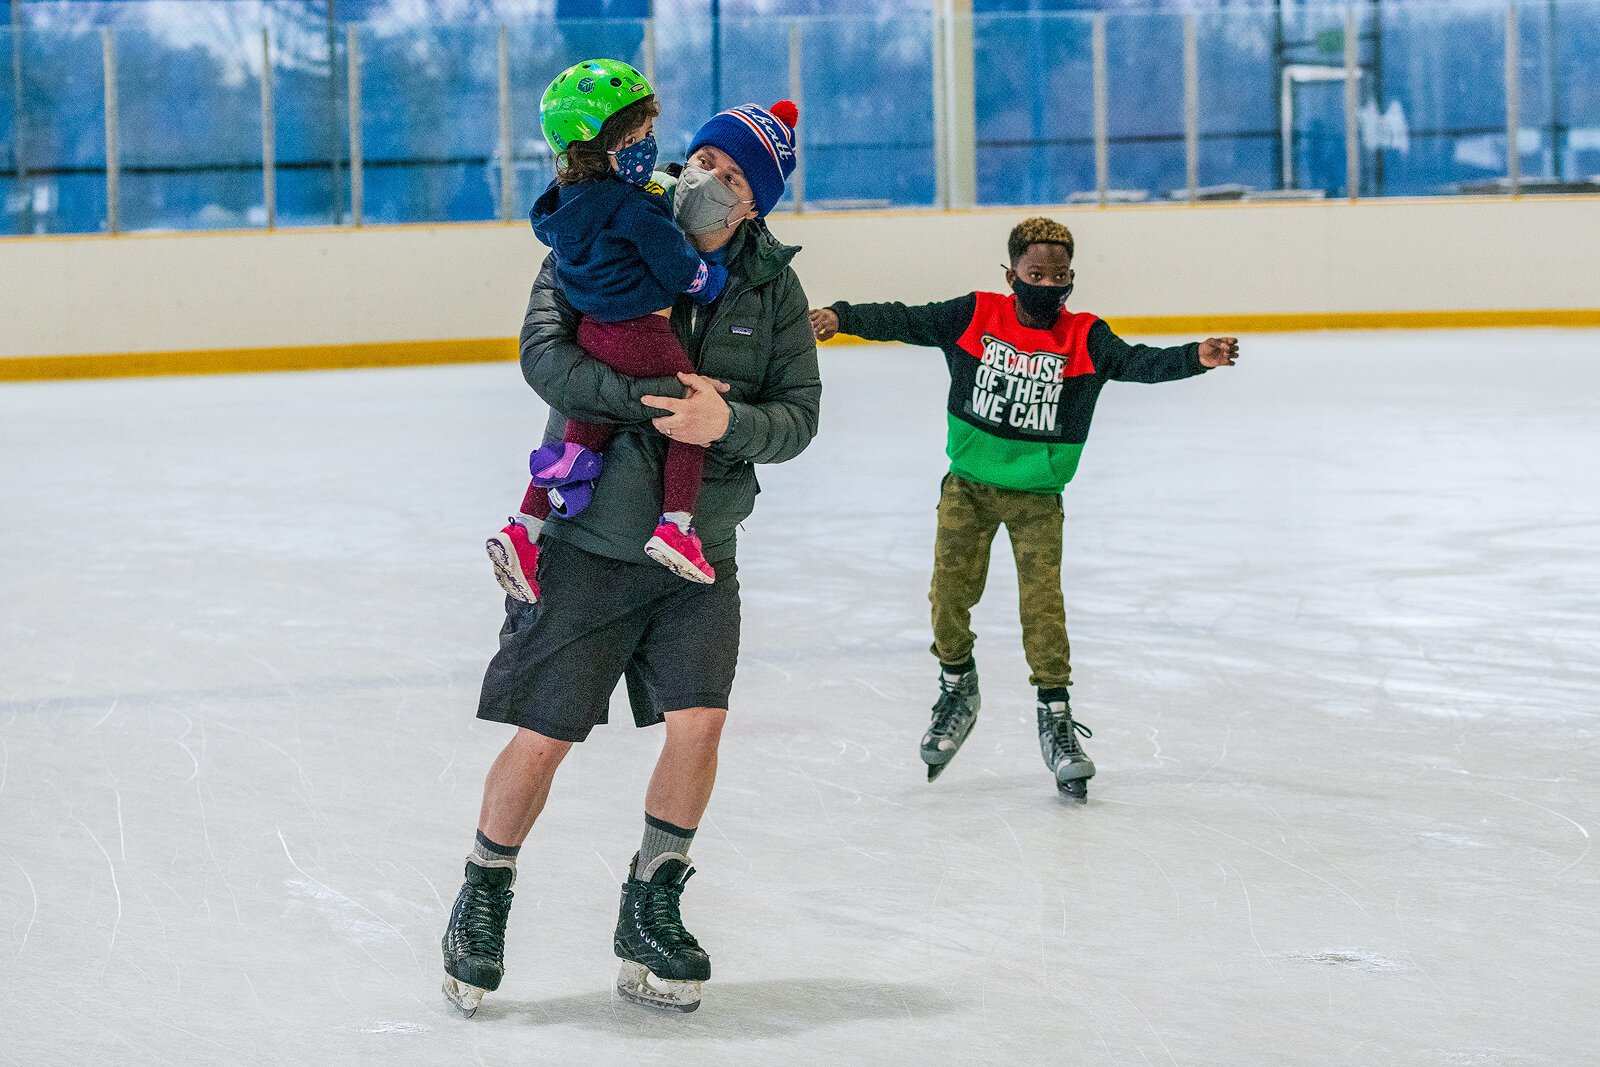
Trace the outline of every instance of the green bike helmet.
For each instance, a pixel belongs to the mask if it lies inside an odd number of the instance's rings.
[[[604,122],[622,109],[653,94],[653,89],[641,73],[626,62],[609,59],[596,59],[579,62],[558,75],[545,91],[540,104],[541,131],[558,158],[572,142],[590,140],[597,136]]]

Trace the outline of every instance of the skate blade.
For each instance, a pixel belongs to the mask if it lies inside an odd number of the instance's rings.
[[[927,764],[927,781],[931,783],[937,779],[949,765],[948,763],[942,763],[938,764]]]
[[[671,548],[666,542],[658,538],[652,537],[645,547],[646,554],[685,580],[699,584],[714,584],[715,578],[706,575],[697,568],[685,557]]]
[[[442,986],[442,990],[447,999],[467,1018],[472,1017],[478,1008],[486,990],[459,981],[453,977],[447,976]]]
[[[1058,782],[1058,792],[1064,799],[1081,804],[1087,802],[1087,778],[1078,778],[1063,782]]]
[[[531,604],[537,602],[537,598],[522,576],[520,567],[515,564],[513,550],[509,550],[499,537],[492,537],[486,543],[486,550],[493,566],[498,583],[509,596],[522,602]]]
[[[669,980],[658,978],[643,965],[630,961],[622,961],[616,984],[617,992],[624,998],[647,1007],[686,1013],[695,1011],[700,1006],[702,982]]]

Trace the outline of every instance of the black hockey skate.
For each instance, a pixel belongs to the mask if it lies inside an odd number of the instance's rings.
[[[710,978],[709,957],[682,924],[678,903],[686,882],[694,872],[686,855],[669,852],[657,857],[643,873],[637,870],[638,854],[630,864],[629,878],[622,887],[620,911],[614,939],[614,952],[622,961],[616,989],[625,998],[647,1006],[683,1012],[694,1012],[700,1004],[702,983]]]
[[[1054,774],[1059,794],[1071,800],[1085,803],[1087,796],[1087,782],[1095,773],[1095,766],[1078,742],[1077,737],[1092,738],[1092,731],[1085,725],[1074,720],[1071,714],[1066,688],[1040,690],[1036,707],[1041,752],[1046,766]]]
[[[512,865],[487,867],[471,860],[466,863],[465,881],[455,902],[447,929],[441,943],[446,974],[442,992],[466,1017],[472,1017],[485,993],[497,989],[503,976],[504,933],[513,895],[511,887],[515,880],[515,869]]]
[[[977,672],[974,666],[960,674],[942,670],[939,682],[941,693],[933,708],[930,725],[921,742],[921,758],[928,768],[928,782],[935,780],[955,756],[973,728],[981,703]]]

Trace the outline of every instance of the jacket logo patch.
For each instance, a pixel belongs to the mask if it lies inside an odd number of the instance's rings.
[[[730,332],[735,335],[744,336],[752,336],[754,332],[753,328],[748,326],[743,326],[735,325],[730,327]]]

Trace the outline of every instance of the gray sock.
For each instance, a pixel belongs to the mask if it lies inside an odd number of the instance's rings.
[[[637,863],[636,874],[641,877],[654,859],[666,853],[677,853],[687,857],[689,848],[696,831],[679,827],[645,813],[646,826]]]
[[[501,845],[488,838],[480,830],[476,833],[474,847],[469,859],[481,866],[502,868],[507,867],[515,869],[517,856],[521,846],[509,846]]]

